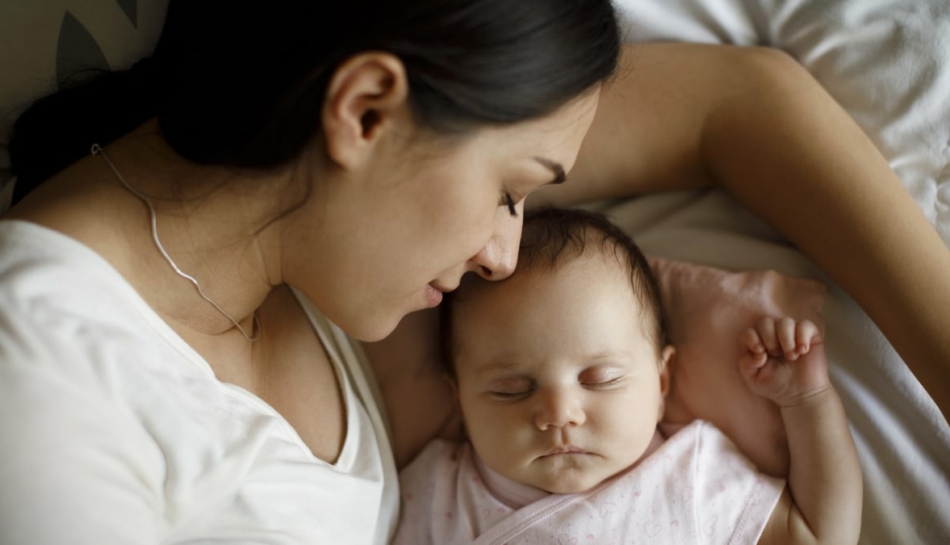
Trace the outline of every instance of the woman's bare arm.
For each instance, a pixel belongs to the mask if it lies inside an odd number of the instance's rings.
[[[946,419],[950,413],[950,252],[868,137],[803,68],[785,54],[769,49],[687,44],[643,44],[627,46],[618,79],[604,89],[598,113],[568,184],[539,192],[539,201],[562,204],[655,191],[719,185],[785,235],[841,284],[874,320],[936,402]]]

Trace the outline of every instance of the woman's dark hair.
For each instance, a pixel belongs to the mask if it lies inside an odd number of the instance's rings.
[[[619,35],[611,0],[262,0],[256,1],[170,0],[163,31],[153,55],[125,71],[109,72],[35,102],[16,122],[10,145],[12,169],[18,177],[15,202],[37,185],[88,153],[92,143],[107,144],[156,116],[162,136],[176,153],[195,163],[262,169],[280,167],[297,157],[319,130],[325,91],[333,72],[346,58],[363,51],[386,51],[399,57],[406,67],[412,108],[420,124],[440,132],[461,132],[479,125],[512,123],[546,115],[613,74],[619,55]]]
[[[525,217],[522,240],[515,274],[543,270],[554,270],[560,265],[582,256],[591,247],[605,255],[613,254],[628,273],[631,288],[641,304],[647,337],[654,341],[658,350],[667,345],[666,323],[659,284],[645,256],[631,238],[602,214],[579,209],[563,209],[544,207],[528,212]],[[489,281],[476,277],[467,277],[458,290],[447,294],[440,309],[440,350],[446,372],[453,378],[455,353],[453,315],[456,304],[463,301],[467,294],[466,286]]]

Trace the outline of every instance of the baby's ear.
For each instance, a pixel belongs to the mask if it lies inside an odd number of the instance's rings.
[[[673,370],[676,363],[676,348],[672,345],[667,345],[662,350],[661,355],[659,372],[661,387],[661,392],[664,398],[669,392]]]
[[[438,435],[438,437],[459,442],[468,440],[467,430],[465,426],[464,417],[462,419],[457,380],[450,372],[444,372],[441,377],[449,386],[452,393],[455,404],[455,410],[452,417],[448,419],[445,425]]]
[[[457,380],[453,374],[449,372],[442,372],[442,379],[449,387],[453,395],[453,398],[457,406],[459,405],[459,394],[458,389]]]
[[[670,391],[673,369],[676,363],[676,349],[671,345],[667,345],[662,349],[659,364],[660,396],[657,420],[658,423],[663,418],[665,410],[665,400]]]

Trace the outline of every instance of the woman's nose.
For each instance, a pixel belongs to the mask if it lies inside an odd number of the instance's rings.
[[[552,428],[560,428],[568,426],[582,426],[587,419],[579,397],[559,388],[545,392],[538,392],[537,398],[540,402],[535,417],[535,425],[542,431]]]
[[[518,206],[519,217],[512,217],[507,209],[500,209],[501,216],[497,219],[494,233],[479,253],[471,258],[469,268],[487,280],[501,280],[507,278],[514,272],[517,262],[522,229],[522,206]]]

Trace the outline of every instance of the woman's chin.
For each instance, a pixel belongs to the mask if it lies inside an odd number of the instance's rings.
[[[351,337],[359,341],[368,343],[381,341],[390,335],[398,326],[404,315],[391,316],[384,316],[376,315],[367,319],[351,324],[336,324],[342,329]]]

